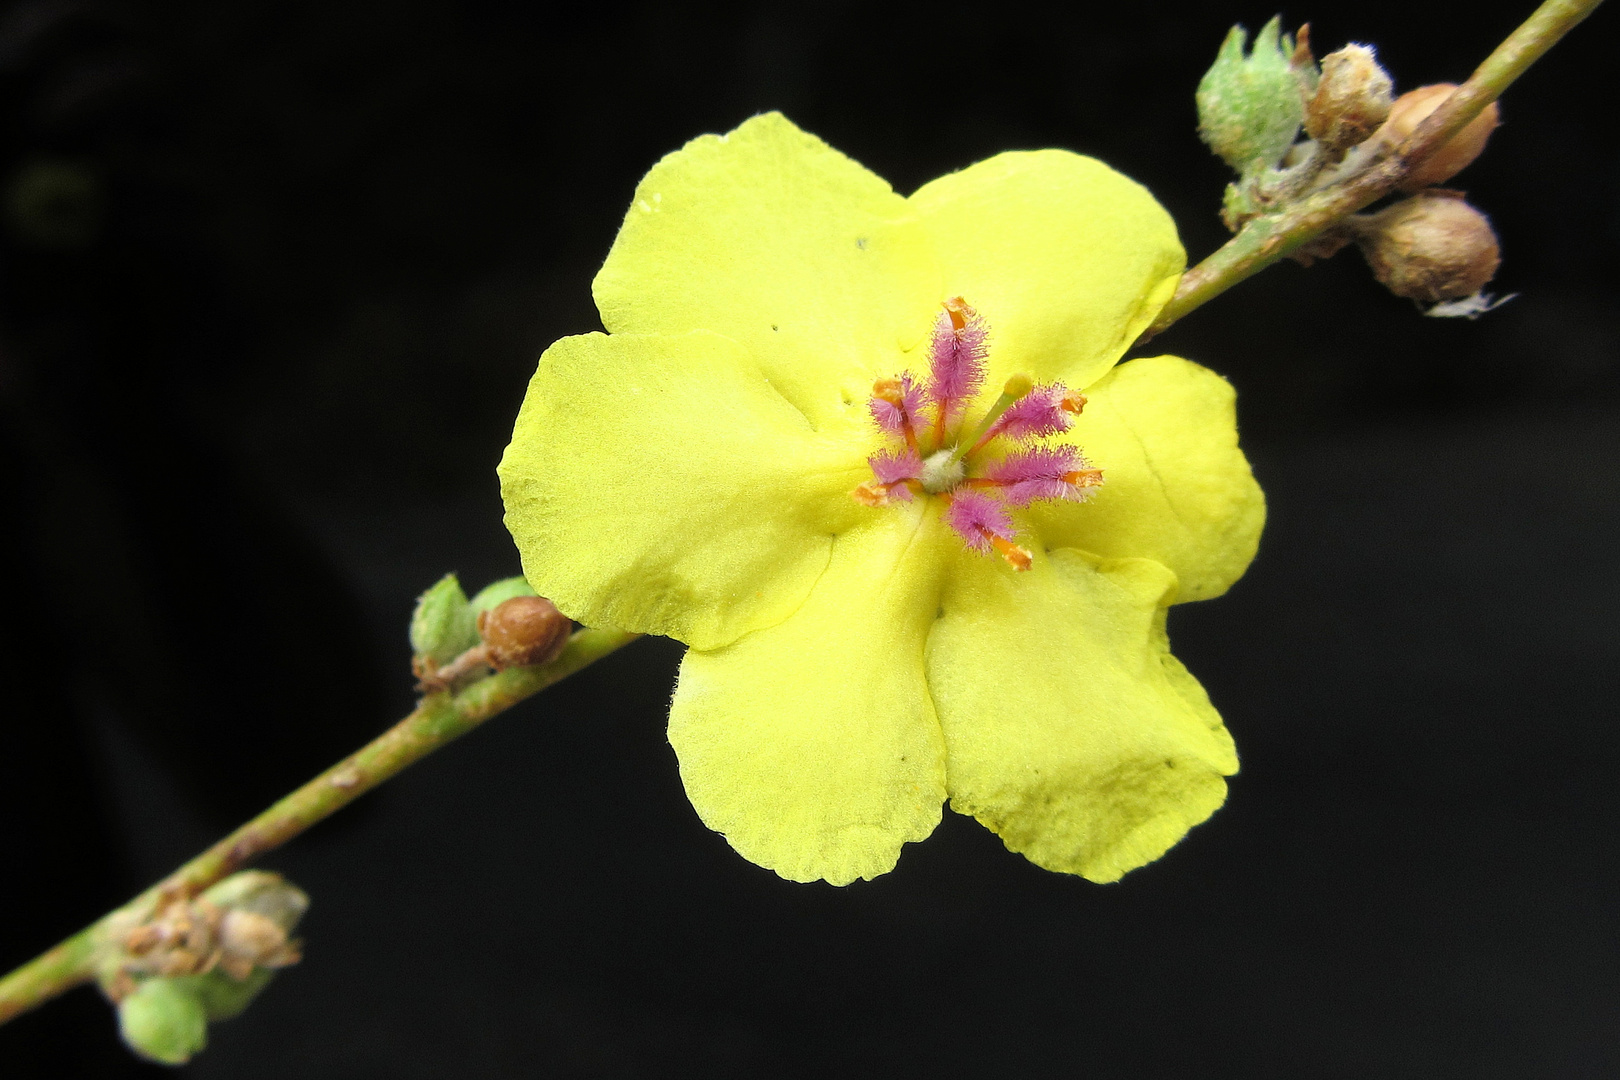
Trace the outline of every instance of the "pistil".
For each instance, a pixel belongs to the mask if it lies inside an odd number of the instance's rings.
[[[1002,393],[986,414],[974,434],[972,442],[964,439],[955,456],[960,460],[974,454],[999,433],[997,426],[1003,415],[1017,402],[1033,389],[1033,382],[1027,375],[1017,374],[1007,379]]]
[[[932,494],[948,492],[958,486],[964,479],[966,470],[958,456],[952,449],[940,449],[923,461],[918,477],[924,490]]]

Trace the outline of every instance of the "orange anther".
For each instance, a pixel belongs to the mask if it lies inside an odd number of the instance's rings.
[[[898,407],[903,404],[903,389],[901,380],[897,378],[884,378],[873,382],[873,396]]]
[[[1101,486],[1103,479],[1103,474],[1101,469],[1086,469],[1064,473],[1061,478],[1066,483],[1081,487]]]
[[[851,497],[857,502],[867,507],[879,507],[888,504],[888,485],[873,481],[867,481],[857,486],[851,493]]]
[[[990,541],[999,555],[1011,565],[1016,571],[1026,571],[1030,569],[1032,564],[1032,554],[1026,549],[998,536],[989,535]]]
[[[957,296],[944,301],[943,306],[955,330],[960,331],[964,329],[968,318],[972,317],[975,313],[974,309],[961,297]]]
[[[1060,408],[1071,413],[1080,414],[1088,400],[1079,391],[1066,391],[1060,403]]]

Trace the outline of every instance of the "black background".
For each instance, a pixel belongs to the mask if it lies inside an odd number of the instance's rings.
[[[1497,222],[1507,258],[1497,288],[1523,295],[1478,323],[1427,319],[1374,284],[1353,250],[1309,270],[1284,264],[1199,312],[1154,343],[1227,373],[1272,517],[1256,566],[1227,598],[1176,610],[1172,639],[1225,714],[1245,761],[1225,808],[1162,861],[1106,888],[1038,871],[954,814],[887,877],[845,889],[787,884],[737,858],[685,804],[661,724],[679,648],[644,641],[496,721],[267,861],[312,891],[308,955],[187,1070],[206,1078],[993,1076],[1610,1078],[1620,1072],[1620,733],[1617,729],[1620,487],[1620,143],[1599,131],[1612,111],[1616,12],[1603,10],[1511,91],[1489,154],[1456,181]],[[554,338],[598,326],[587,288],[642,172],[687,139],[776,107],[905,190],[1001,150],[1059,145],[1094,154],[1148,185],[1175,215],[1194,259],[1216,247],[1222,170],[1193,134],[1192,89],[1230,21],[1263,22],[1270,9],[1163,3],[1045,6],[920,3],[547,5],[470,0],[178,3],[27,1],[0,7],[0,180],[5,186],[0,343],[0,703],[0,968],[19,962],[114,905],[410,707],[404,625],[415,594],[448,569],[475,586],[516,571],[492,472],[537,353]],[[1319,53],[1352,39],[1374,42],[1402,88],[1463,77],[1528,8],[1375,2],[1286,12],[1313,21]],[[146,1076],[119,1047],[106,1005],[84,989],[0,1031],[0,1076]]]

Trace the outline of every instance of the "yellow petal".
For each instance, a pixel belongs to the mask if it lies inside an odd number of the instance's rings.
[[[985,317],[991,329],[989,386],[998,387],[1011,373],[1022,372],[1040,381],[1061,379],[1077,389],[1100,377],[1150,322],[1173,293],[1186,260],[1172,219],[1144,188],[1095,160],[1058,150],[1002,154],[925,185],[908,201],[933,241],[941,267],[945,296],[961,295]]]
[[[942,615],[929,638],[926,670],[947,746],[947,782],[953,809],[973,815],[1037,865],[1106,883],[1156,858],[1222,804],[1226,792],[1222,776],[1237,771],[1231,740],[1198,684],[1166,650],[1161,601],[1176,587],[1172,573],[1149,560],[1097,561],[1068,549],[1036,557],[1033,570],[1017,575],[991,561],[963,556],[947,574]]]
[[[670,715],[669,738],[677,753],[687,794],[705,824],[724,834],[739,854],[791,880],[845,884],[892,870],[903,844],[927,837],[939,821],[944,793],[943,745],[923,674],[923,645],[936,611],[943,530],[936,521],[921,523],[921,506],[880,510],[858,530],[838,536],[828,570],[801,609],[785,622],[713,652],[690,651],[684,660]]]
[[[775,112],[752,118],[728,135],[700,137],[661,160],[639,184],[632,207],[593,288],[605,327],[615,333],[680,332],[700,327],[722,333],[741,343],[757,358],[773,383],[820,427],[838,423],[866,424],[865,404],[874,378],[895,375],[904,365],[902,352],[922,339],[942,297],[926,237],[906,220],[906,203],[887,183]]]
[[[541,358],[499,470],[509,525],[531,584],[569,616],[588,624],[667,635],[701,648],[713,648],[782,621],[797,608],[827,565],[833,535],[858,520],[862,511],[847,493],[867,477],[868,437],[841,442],[812,432],[806,417],[785,400],[741,347],[721,336],[702,331],[672,336],[588,335],[559,340]]]
[[[1103,485],[1086,504],[1039,503],[1029,510],[1029,522],[1047,547],[1075,547],[1108,558],[1146,557],[1167,565],[1180,579],[1176,603],[1218,596],[1242,575],[1255,554],[1265,515],[1264,498],[1237,443],[1233,389],[1223,378],[1196,364],[1171,355],[1127,361],[1086,390],[1088,404],[1065,439],[1078,445],[1094,465],[1103,469]]]

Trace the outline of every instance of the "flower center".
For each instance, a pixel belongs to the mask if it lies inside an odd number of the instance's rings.
[[[955,454],[955,447],[938,450],[922,461],[918,477],[924,491],[930,494],[938,494],[952,490],[959,485],[966,475],[966,466]]]
[[[944,520],[971,550],[998,554],[1017,570],[1030,569],[1032,553],[1014,542],[1016,531],[1010,511],[1041,499],[1085,501],[1102,482],[1102,470],[1091,467],[1077,447],[1044,441],[1067,430],[1084,406],[1086,398],[1056,382],[1042,387],[1023,375],[1012,376],[971,433],[963,433],[964,418],[983,385],[989,341],[989,324],[960,296],[944,302],[931,336],[929,373],[925,382],[909,372],[876,381],[868,410],[891,444],[868,459],[874,477],[851,492],[857,502],[874,507],[910,501],[916,496],[938,496],[946,501]]]

